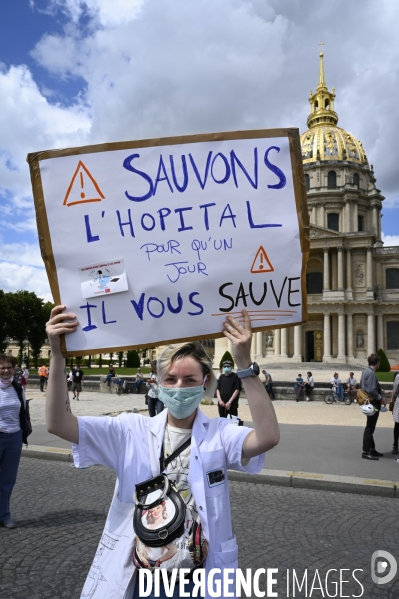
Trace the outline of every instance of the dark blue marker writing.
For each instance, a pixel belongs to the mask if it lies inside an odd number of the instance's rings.
[[[276,227],[282,227],[282,224],[269,224],[271,223],[265,224],[254,224],[252,216],[251,208],[250,203],[248,200],[246,203],[247,209],[248,221],[251,228],[255,228]]]
[[[97,328],[97,326],[92,324],[91,318],[91,314],[90,310],[93,308],[97,308],[97,306],[96,305],[92,305],[87,302],[85,305],[81,306],[80,305],[80,309],[86,309],[87,311],[87,315],[88,325],[87,325],[81,329],[86,332],[93,330]]]
[[[132,154],[125,159],[123,163],[123,167],[129,171],[138,175],[144,179],[149,185],[149,190],[146,195],[140,196],[131,196],[126,190],[125,193],[126,197],[131,201],[140,202],[144,201],[150,198],[153,194],[153,190],[154,188],[152,180],[147,174],[134,168],[131,163],[135,159],[141,156],[138,154]]]
[[[128,214],[128,221],[124,222],[121,221],[121,217],[120,212],[118,209],[116,212],[117,216],[121,234],[124,238],[124,231],[123,227],[124,227],[129,224],[130,229],[130,233],[132,237],[135,237],[133,225],[131,215],[130,209],[127,210]]]
[[[102,304],[102,312],[103,324],[110,324],[118,322],[115,320],[107,321],[106,318],[105,306],[105,302],[103,299]]]
[[[280,148],[274,146],[270,146],[265,153],[264,158],[265,165],[273,172],[276,174],[279,179],[279,183],[272,185],[268,185],[268,188],[275,189],[282,189],[286,184],[286,178],[284,173],[277,166],[272,164],[268,159],[268,156],[271,149],[275,150],[280,153]]]
[[[84,217],[85,221],[86,233],[87,237],[87,241],[88,243],[97,241],[101,238],[98,236],[93,236],[91,232],[91,229],[89,219],[89,215],[85,215]]]
[[[182,167],[184,179],[182,185],[179,185],[176,175],[174,163],[174,159],[172,155],[170,155],[170,162],[173,181],[176,188],[179,192],[184,192],[187,187],[188,183],[188,174],[186,160],[185,154],[181,156]]]

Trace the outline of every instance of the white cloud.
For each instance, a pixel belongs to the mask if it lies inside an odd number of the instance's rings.
[[[389,196],[384,200],[383,207],[385,209],[390,209],[399,208],[399,194],[397,195]]]
[[[5,243],[0,240],[0,256],[8,262],[18,263],[21,265],[39,267],[43,268],[43,263],[38,244],[18,243]]]
[[[393,246],[399,246],[399,235],[384,235],[384,233],[382,233],[382,240],[384,244],[386,247]]]
[[[7,292],[21,290],[35,291],[36,295],[47,301],[53,301],[49,286],[45,269],[10,261],[0,261],[0,288]]]
[[[290,126],[305,130],[309,106],[307,100],[310,89],[315,89],[318,81],[318,43],[321,36],[325,43],[325,73],[328,87],[336,86],[336,107],[341,125],[361,141],[375,172],[387,209],[399,207],[399,181],[397,175],[397,131],[399,127],[399,104],[396,99],[399,82],[399,48],[397,42],[398,3],[393,0],[381,0],[377,11],[373,0],[364,0],[360,6],[341,0],[330,3],[308,0],[305,11],[302,4],[288,0],[172,0],[48,0],[47,12],[56,16],[60,9],[68,20],[64,35],[46,34],[36,45],[32,53],[40,66],[52,76],[40,90],[26,65],[8,68],[0,62],[0,194],[4,199],[0,208],[2,225],[29,232],[35,229],[28,167],[25,162],[26,152],[101,142],[238,129]],[[66,107],[56,102],[58,81],[81,77],[82,92]],[[386,243],[392,245],[396,236],[386,236]]]
[[[0,128],[1,132],[0,149],[0,191],[4,196],[12,198],[13,208],[26,210],[33,207],[29,171],[25,156],[30,152],[66,146],[83,144],[90,129],[90,118],[88,108],[78,102],[67,108],[57,104],[51,104],[40,92],[28,68],[22,65],[0,72]],[[3,206],[9,203],[3,199]]]
[[[48,12],[55,12],[57,8],[66,13],[73,22],[76,24],[85,12],[98,21],[103,26],[116,25],[130,20],[134,18],[139,14],[141,6],[144,4],[145,0],[108,0],[51,0],[48,8]]]

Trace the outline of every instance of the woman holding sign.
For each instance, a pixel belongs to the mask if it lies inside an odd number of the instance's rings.
[[[279,428],[272,404],[258,376],[259,368],[256,363],[251,363],[250,352],[252,335],[249,315],[243,310],[244,326],[230,316],[226,317],[223,333],[233,344],[233,356],[243,383],[255,428],[235,427],[227,419],[210,419],[199,410],[199,404],[205,396],[213,397],[216,385],[211,360],[200,343],[190,342],[167,346],[158,360],[159,398],[167,409],[151,419],[137,414],[122,414],[117,417],[74,417],[67,396],[59,336],[76,330],[78,323],[74,314],[64,313],[65,305],[54,308],[47,326],[47,334],[51,347],[51,370],[46,401],[47,430],[73,443],[75,466],[82,468],[95,464],[101,464],[114,469],[118,478],[110,510],[97,554],[81,595],[87,597],[95,577],[98,583],[92,598],[138,598],[141,583],[161,579],[161,597],[165,597],[165,589],[172,585],[180,568],[180,584],[185,590],[203,589],[207,598],[209,588],[222,597],[235,586],[231,575],[229,589],[221,590],[224,569],[238,569],[238,550],[231,523],[227,468],[255,474],[263,468],[265,453],[279,442]],[[146,525],[148,510],[164,502],[165,509],[159,510],[159,531]],[[184,512],[177,535],[172,525]],[[215,568],[223,573],[209,578],[208,573]],[[179,597],[179,584],[175,584],[173,597]],[[151,495],[159,499],[152,504]]]

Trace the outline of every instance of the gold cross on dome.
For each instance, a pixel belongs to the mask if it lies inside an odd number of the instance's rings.
[[[322,46],[326,45],[322,42],[322,39],[321,41],[318,45],[320,46],[322,52],[323,49]]]

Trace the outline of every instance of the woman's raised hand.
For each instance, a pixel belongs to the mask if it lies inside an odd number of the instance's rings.
[[[59,339],[60,335],[70,333],[75,331],[78,325],[78,322],[75,315],[71,313],[63,313],[66,307],[65,305],[60,305],[53,308],[51,312],[49,321],[46,324],[46,331],[49,342],[53,349],[59,346]]]
[[[243,308],[242,315],[244,321],[243,325],[236,319],[229,315],[226,316],[226,321],[222,324],[224,325],[223,332],[226,337],[232,342],[233,348],[233,357],[235,362],[240,370],[248,368],[251,363],[251,351],[252,331],[250,319],[247,311]]]

